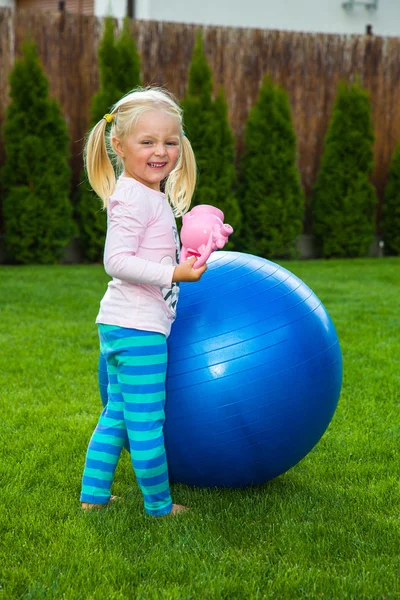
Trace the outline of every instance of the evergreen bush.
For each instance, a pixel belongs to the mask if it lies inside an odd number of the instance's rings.
[[[293,127],[289,102],[287,94],[283,89],[275,86],[270,78],[266,77],[261,86],[258,99],[250,112],[245,131],[245,148],[241,162],[240,173],[240,195],[241,207],[244,218],[243,244],[246,251],[264,257],[289,258],[294,256],[296,239],[301,234],[304,211],[304,198],[297,166],[296,138]]]
[[[242,223],[242,216],[235,190],[237,182],[235,163],[235,142],[232,130],[229,123],[228,114],[228,108],[225,96],[224,89],[221,87],[214,103],[214,107],[216,115],[216,128],[219,147],[218,159],[216,163],[216,206],[224,212],[225,217],[225,221],[233,227],[234,231],[225,248],[229,250],[240,249],[240,242]]]
[[[123,22],[122,30],[117,41],[117,48],[118,52],[117,61],[117,69],[114,74],[115,80],[116,87],[117,85],[119,97],[130,91],[136,87],[142,85],[141,72],[141,63],[140,58],[135,41],[131,31],[131,22],[127,16]]]
[[[373,169],[373,153],[372,146],[374,138],[369,97],[367,92],[357,83],[350,84],[340,83],[325,141],[321,164],[313,194],[312,209],[313,231],[320,255],[324,257],[361,257],[367,255],[373,240],[375,226],[376,192],[369,179]]]
[[[4,131],[5,164],[2,170],[2,185],[4,192],[3,212],[6,244],[11,259],[19,263],[56,263],[62,258],[64,251],[74,232],[72,217],[72,207],[69,200],[70,182],[70,171],[68,163],[69,141],[66,124],[56,101],[50,98],[48,82],[41,66],[36,47],[32,42],[24,41],[21,58],[16,60],[10,75],[10,103],[7,110]]]
[[[228,118],[228,108],[222,87],[214,101],[212,92],[213,86],[211,69],[205,57],[202,37],[200,33],[197,38],[193,53],[190,67],[187,92],[182,104],[184,111],[184,124],[185,130],[194,150],[198,171],[198,181],[192,205],[208,204],[218,207],[224,212],[225,221],[234,227],[235,232],[232,236],[227,247],[231,249],[236,246],[240,235],[241,217],[239,205],[234,190],[236,181],[234,139]]]
[[[120,36],[116,39],[114,33],[114,21],[112,17],[106,17],[104,21],[104,31],[100,45],[98,57],[99,61],[100,87],[97,93],[93,96],[91,107],[91,128],[99,121],[122,96],[141,84],[140,67],[140,60],[136,45],[131,33],[129,19],[125,18]],[[76,209],[76,215],[80,231],[81,245],[85,260],[93,262],[100,261],[103,253],[106,231],[106,213],[103,209],[103,202],[91,188],[84,171],[82,177],[82,182]]]
[[[400,141],[396,147],[392,159],[387,183],[385,191],[381,226],[385,247],[385,254],[392,255],[400,255]]]

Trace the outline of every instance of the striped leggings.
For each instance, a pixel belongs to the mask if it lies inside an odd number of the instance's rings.
[[[160,516],[168,514],[172,508],[163,433],[165,397],[165,385],[167,361],[167,343],[163,334],[99,324],[100,354],[106,359],[108,378],[108,401],[101,415],[88,447],[82,483],[81,502],[104,504],[109,501],[114,474],[123,446],[129,444],[131,458],[137,481],[143,494],[145,510],[149,515]]]

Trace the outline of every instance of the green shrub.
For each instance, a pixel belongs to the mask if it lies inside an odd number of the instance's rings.
[[[342,82],[339,86],[328,131],[326,136],[321,164],[313,194],[312,210],[313,230],[319,252],[323,257],[359,257],[367,255],[373,240],[375,226],[376,192],[369,179],[373,169],[373,153],[372,146],[374,138],[369,97],[367,92],[357,83],[350,85]]]
[[[211,204],[216,205],[216,179],[215,166],[218,154],[218,145],[216,141],[216,130],[215,115],[212,94],[212,73],[204,54],[202,37],[199,33],[194,49],[190,67],[187,93],[182,103],[184,111],[184,128],[194,150],[198,171],[198,178],[196,191],[193,200],[193,204]]]
[[[66,246],[73,235],[72,208],[69,201],[70,177],[70,170],[68,165],[69,141],[66,124],[57,103],[49,97],[48,82],[41,66],[35,45],[27,41],[23,44],[23,57],[16,60],[10,75],[10,91],[11,101],[8,107],[4,129],[4,145],[6,158],[2,173],[2,185],[4,192],[3,212],[6,244],[11,259],[19,263],[57,263],[62,257]]]
[[[104,21],[104,31],[98,53],[100,78],[100,88],[93,98],[91,106],[91,128],[99,121],[122,96],[141,84],[140,67],[140,60],[136,46],[130,30],[130,22],[128,18],[124,19],[122,31],[117,40],[114,34],[114,21],[112,17],[106,17]],[[76,217],[79,225],[81,245],[85,260],[94,262],[101,261],[104,247],[107,221],[102,201],[91,188],[84,171],[76,209]]]
[[[99,89],[93,96],[90,109],[91,125],[94,126],[104,115],[114,103],[118,100],[120,95],[119,88],[117,81],[120,70],[120,60],[117,43],[114,31],[115,25],[113,17],[106,17],[104,20],[104,29],[98,52],[98,58],[99,76],[100,84]]]
[[[224,212],[226,222],[234,228],[234,232],[229,239],[226,249],[231,250],[240,249],[240,239],[242,223],[242,216],[238,201],[234,189],[236,185],[235,152],[235,142],[228,118],[228,108],[223,88],[220,89],[214,103],[214,108],[216,115],[216,127],[218,134],[219,151],[216,166],[216,206]]]
[[[228,246],[231,250],[236,244],[240,234],[241,216],[240,209],[234,191],[236,176],[234,162],[235,157],[234,144],[234,139],[228,118],[228,108],[222,88],[214,101],[212,93],[213,86],[211,70],[204,53],[202,37],[199,33],[194,49],[189,72],[188,89],[183,102],[185,130],[194,150],[198,171],[198,181],[192,205],[203,204],[209,204],[217,207],[224,212],[226,222],[234,228],[235,232],[230,241]]]
[[[388,179],[385,191],[381,226],[385,247],[385,254],[392,255],[400,255],[400,142],[396,146],[392,159]]]
[[[140,58],[135,41],[131,31],[131,22],[128,18],[124,18],[122,30],[117,41],[117,48],[118,52],[117,61],[118,69],[115,73],[115,85],[117,86],[119,96],[121,96],[138,86],[142,85],[141,70],[141,63]]]
[[[275,86],[270,78],[266,77],[262,84],[257,102],[250,112],[245,131],[245,149],[240,166],[240,199],[242,212],[244,216],[243,249],[258,256],[288,258],[294,256],[296,239],[301,234],[304,211],[304,197],[296,162],[296,139],[293,127],[289,102],[287,94],[283,89]]]

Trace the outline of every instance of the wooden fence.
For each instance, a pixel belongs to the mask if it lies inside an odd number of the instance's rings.
[[[320,159],[323,142],[339,79],[352,80],[359,76],[371,95],[375,136],[375,168],[373,179],[381,199],[393,148],[400,137],[400,38],[297,33],[293,32],[203,26],[205,51],[214,75],[215,91],[221,84],[225,88],[233,130],[236,135],[239,155],[242,148],[245,123],[250,108],[256,100],[260,83],[267,72],[275,82],[282,84],[289,94],[298,141],[299,163],[303,184],[308,196],[314,182]],[[70,130],[74,185],[78,183],[82,162],[82,141],[87,129],[90,101],[98,86],[97,51],[102,29],[102,21],[92,16],[19,10],[13,13],[10,9],[0,8],[0,127],[3,121],[8,99],[7,75],[25,37],[30,36],[37,44],[44,68],[50,82],[51,93],[59,100]],[[131,26],[141,55],[144,84],[164,85],[181,99],[184,95],[191,55],[197,31],[200,26],[152,21],[132,21]],[[0,163],[4,155],[0,151]]]

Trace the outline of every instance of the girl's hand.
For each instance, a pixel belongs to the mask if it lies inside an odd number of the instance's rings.
[[[172,282],[191,282],[198,281],[207,269],[207,265],[205,264],[198,269],[193,269],[193,265],[197,259],[196,257],[192,256],[187,260],[176,266],[173,275]]]

